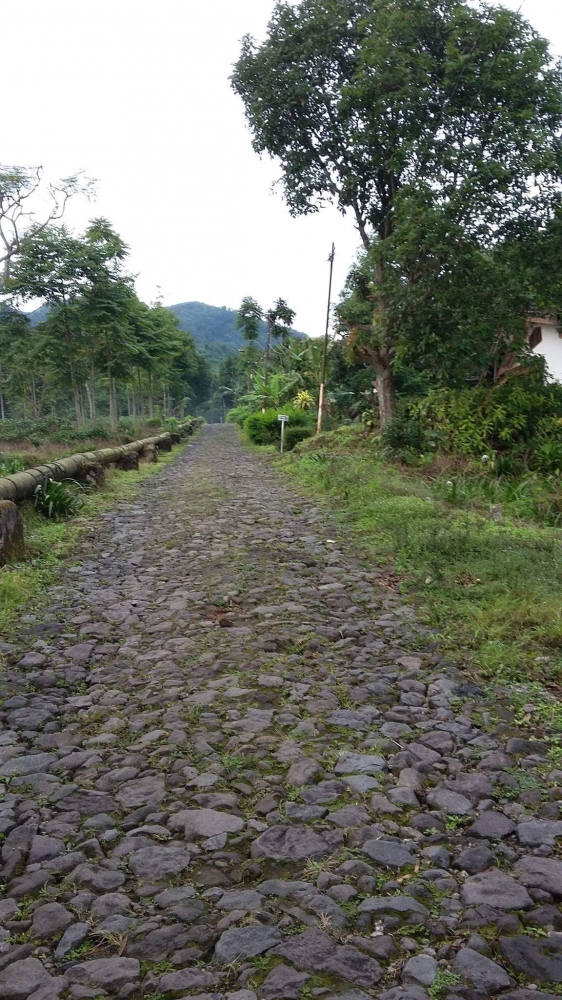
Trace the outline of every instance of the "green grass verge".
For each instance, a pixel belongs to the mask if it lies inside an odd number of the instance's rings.
[[[99,513],[109,508],[118,500],[134,499],[142,482],[170,463],[194,438],[175,446],[170,453],[160,453],[158,464],[141,464],[138,471],[125,472],[112,468],[106,469],[106,481],[103,488],[87,493],[83,509],[78,516],[57,522],[51,521],[36,512],[31,501],[23,503],[20,508],[23,518],[27,557],[26,562],[4,567],[0,571],[0,637],[9,638],[22,612],[33,612],[39,604],[46,588],[56,584],[61,569],[66,563],[71,564],[77,542],[89,531],[94,531],[94,523]]]
[[[438,630],[445,650],[458,662],[470,662],[482,675],[502,681],[562,682],[562,529],[524,522],[508,515],[502,525],[472,507],[451,506],[424,475],[410,472],[381,460],[376,441],[354,427],[343,427],[309,443],[280,461],[283,469],[309,493],[330,498],[330,506],[351,529],[364,552],[366,565],[394,566],[399,574],[398,589],[418,604],[425,620]]]

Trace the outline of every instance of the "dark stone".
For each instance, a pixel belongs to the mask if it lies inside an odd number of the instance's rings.
[[[466,871],[471,875],[485,871],[495,864],[495,858],[490,849],[483,845],[477,845],[475,846],[466,848],[453,862],[454,868]]]
[[[511,985],[510,977],[504,969],[487,957],[468,948],[463,948],[458,953],[454,965],[454,971],[475,986],[483,988],[493,994]]]
[[[562,982],[562,933],[552,933],[548,938],[535,938],[523,935],[516,937],[502,937],[499,942],[502,953],[511,965],[519,972],[538,982],[557,983]]]
[[[288,859],[296,862],[328,856],[343,846],[343,837],[340,831],[326,831],[321,834],[305,826],[296,825],[272,827],[259,836],[252,844],[251,852],[253,859],[262,857],[277,860]]]
[[[246,960],[268,951],[280,943],[281,937],[279,930],[275,927],[254,924],[249,926],[229,929],[222,934],[215,948],[215,957],[221,964],[228,965],[233,962]]]

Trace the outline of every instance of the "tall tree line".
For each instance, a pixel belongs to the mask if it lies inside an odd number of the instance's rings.
[[[108,414],[112,426],[116,426],[122,413],[135,418],[182,415],[199,406],[210,392],[211,375],[207,361],[198,353],[190,335],[179,329],[176,317],[159,303],[148,306],[136,296],[133,279],[125,270],[128,248],[106,219],[94,219],[82,236],[73,235],[63,224],[32,228],[18,244],[4,282],[4,300],[0,307],[0,418],[15,417],[68,416],[71,411],[78,426]],[[20,305],[40,299],[47,307],[46,319],[33,329]]]

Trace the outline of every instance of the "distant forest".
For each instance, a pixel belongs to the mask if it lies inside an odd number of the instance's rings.
[[[191,334],[197,348],[214,368],[226,357],[235,353],[244,345],[241,333],[235,326],[237,311],[226,307],[217,307],[195,301],[176,304],[168,307],[178,318],[180,329]],[[45,320],[48,313],[47,307],[41,306],[29,314],[32,327]],[[264,347],[266,338],[266,325],[263,321],[260,326],[259,345]],[[292,331],[297,338],[305,338],[306,335],[298,331]]]

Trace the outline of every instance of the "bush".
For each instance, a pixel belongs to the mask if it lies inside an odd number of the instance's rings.
[[[284,447],[286,451],[291,451],[300,442],[313,436],[314,430],[312,426],[307,427],[291,426],[293,427],[288,426],[285,430]]]
[[[289,430],[299,427],[311,427],[311,417],[304,412],[288,408],[283,411],[273,409],[269,409],[264,412],[253,413],[247,417],[244,423],[244,429],[251,442],[258,445],[263,445],[277,443],[280,438],[280,423],[278,419],[279,413],[284,412],[289,416],[289,424],[286,428],[286,435]]]
[[[145,423],[147,427],[154,428],[159,428],[161,424],[161,420],[158,416],[153,416],[146,419]]]
[[[243,427],[246,419],[254,412],[251,407],[240,405],[230,410],[229,410],[226,416],[226,421],[236,423],[239,427]]]
[[[381,441],[384,446],[398,453],[403,451],[412,452],[418,454],[423,453],[427,445],[426,437],[420,420],[403,414],[397,414],[384,427],[381,434]]]
[[[58,520],[78,513],[84,505],[84,499],[67,484],[72,483],[80,489],[85,489],[73,480],[56,481],[49,480],[37,486],[34,493],[34,505],[36,510],[49,519]]]
[[[410,400],[407,405],[409,417],[420,419],[425,427],[442,434],[447,450],[471,456],[508,451],[515,447],[527,446],[529,453],[537,448],[542,441],[560,437],[562,433],[562,386],[556,383],[545,385],[539,372],[532,371],[514,375],[503,384],[462,390],[442,389],[431,392],[422,400]],[[541,458],[550,466],[557,466],[558,457],[545,454]]]

